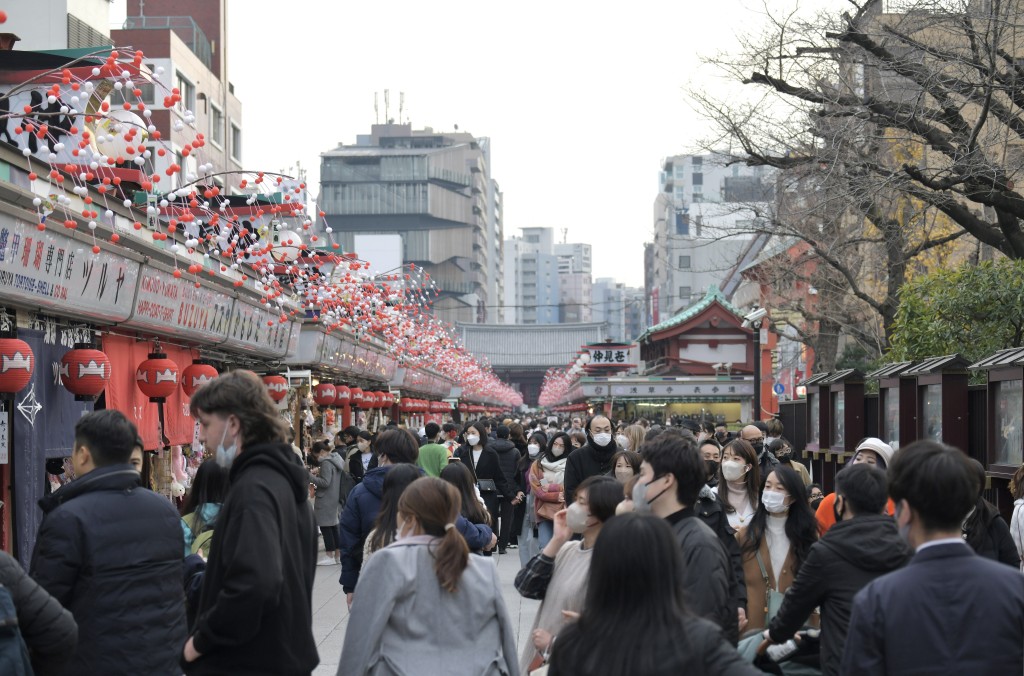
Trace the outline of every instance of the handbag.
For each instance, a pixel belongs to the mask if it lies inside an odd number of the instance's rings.
[[[497,489],[495,481],[491,479],[480,479],[477,481],[477,485],[481,493],[496,493]]]
[[[755,555],[762,576],[765,584],[766,594],[764,612],[765,610],[765,626],[767,626],[776,615],[783,601],[785,594],[772,588],[770,581],[759,550],[758,550]]]

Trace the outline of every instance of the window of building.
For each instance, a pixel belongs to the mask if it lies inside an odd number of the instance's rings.
[[[194,111],[196,104],[194,84],[184,77],[180,72],[176,71],[175,87],[179,90],[181,98],[176,107],[180,111]]]
[[[242,133],[240,127],[233,123],[230,126],[231,131],[230,142],[230,154],[233,159],[239,162],[242,160]]]
[[[140,90],[141,94],[140,98],[142,102],[150,105],[155,104],[155,88],[154,84],[142,78],[136,82],[136,87]],[[156,79],[155,68],[156,68],[155,64],[145,64],[152,74],[152,78]]]
[[[526,242],[531,243],[539,243],[540,241],[540,236],[538,235],[527,235],[525,238]]]
[[[218,147],[223,148],[224,138],[224,119],[223,112],[215,105],[211,105],[211,128],[210,133],[211,141]]]
[[[678,258],[678,267],[681,269],[690,269],[691,263],[690,256],[686,255],[680,255]]]
[[[684,236],[689,235],[689,221],[688,214],[681,212],[676,212],[676,221],[675,225],[676,235],[682,235]]]
[[[700,172],[694,172],[692,175],[692,185],[694,186],[703,185],[703,174]]]
[[[696,156],[692,157],[692,165],[695,167],[702,167],[703,159],[703,158],[699,156]]]
[[[683,302],[689,302],[691,297],[691,286],[680,286],[679,289],[679,300]]]
[[[692,201],[695,203],[701,203],[703,198],[703,197],[702,193],[698,192],[694,192],[692,197]]]

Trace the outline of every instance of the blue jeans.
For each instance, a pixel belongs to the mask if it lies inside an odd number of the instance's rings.
[[[539,550],[543,551],[543,550],[553,537],[553,522],[545,519],[538,520],[538,540]]]

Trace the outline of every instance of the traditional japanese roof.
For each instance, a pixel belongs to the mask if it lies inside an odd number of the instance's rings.
[[[913,367],[915,362],[911,361],[903,361],[905,362],[890,363],[866,375],[866,380],[877,380],[885,378],[889,378],[901,375]]]
[[[958,353],[954,354],[931,358],[923,361],[914,367],[905,372],[904,375],[909,376],[925,375],[934,373],[964,371],[969,367],[970,362]]]
[[[467,351],[477,357],[487,359],[494,369],[544,369],[564,366],[574,361],[583,345],[603,342],[605,323],[593,323],[537,325],[481,324],[460,324],[456,326]]]
[[[711,285],[703,298],[669,319],[649,328],[638,338],[638,342],[644,341],[652,335],[678,326],[692,319],[710,307],[713,303],[717,302],[724,308],[738,317],[743,317],[743,313],[728,301],[717,285]]]
[[[1024,366],[1024,348],[1007,348],[1009,349],[1000,350],[968,367],[973,370],[987,370],[1012,366]]]

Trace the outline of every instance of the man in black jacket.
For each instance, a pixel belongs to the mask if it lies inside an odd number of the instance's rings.
[[[497,439],[491,442],[488,446],[497,454],[500,467],[507,483],[514,487],[518,485],[516,478],[517,469],[521,456],[513,443],[509,441],[510,431],[506,425],[497,425],[496,430]],[[512,529],[515,505],[520,503],[517,490],[516,494],[506,494],[501,497],[499,505],[500,523],[498,538],[499,554],[504,554],[509,544]]]
[[[611,458],[619,449],[612,434],[612,423],[606,416],[597,414],[588,421],[586,426],[587,444],[571,452],[566,462],[563,482],[566,507],[573,502],[576,487],[588,477],[600,474],[607,474],[612,471]]]
[[[906,565],[911,555],[910,548],[900,536],[892,518],[883,513],[887,499],[887,484],[884,472],[873,465],[864,463],[846,467],[836,477],[836,509],[842,519],[814,544],[767,631],[770,642],[781,643],[790,639],[804,624],[816,607],[821,609],[820,653],[822,672],[825,676],[838,675],[847,634],[854,595],[872,580]]]
[[[77,647],[65,671],[72,674],[180,674],[178,656],[186,635],[182,558],[184,543],[179,516],[168,500],[140,486],[139,475],[128,461],[137,436],[136,427],[117,410],[102,410],[84,415],[76,424],[72,463],[77,479],[39,502],[44,514],[30,568],[31,576],[64,607],[71,611],[79,627]]]
[[[639,512],[651,512],[667,521],[674,529],[686,562],[683,584],[688,609],[697,615],[716,623],[734,645],[738,638],[738,618],[733,591],[733,573],[726,548],[718,537],[698,516],[694,507],[705,478],[704,465],[692,439],[678,434],[662,434],[653,441],[645,444],[640,474],[633,492],[634,509]]]
[[[286,427],[260,380],[247,371],[233,371],[204,385],[191,397],[191,412],[200,422],[200,441],[216,448],[217,462],[230,467],[231,490],[220,511],[199,601],[195,631],[184,647],[185,672],[190,675],[235,673],[290,676],[309,675],[319,662],[313,634],[311,602],[317,555],[317,537],[308,495],[308,473],[286,440]]]

